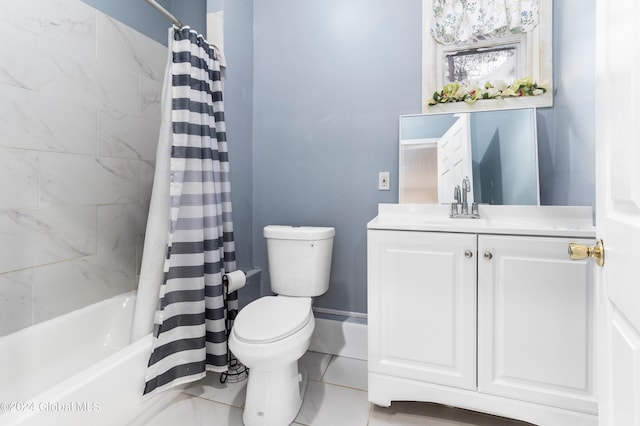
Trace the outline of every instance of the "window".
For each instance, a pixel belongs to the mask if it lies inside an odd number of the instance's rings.
[[[443,74],[443,84],[458,81],[476,81],[483,82],[496,80],[513,81],[517,79],[522,73],[518,62],[519,56],[519,44],[507,44],[509,45],[495,46],[484,48],[472,48],[461,50],[453,50],[443,52],[443,61],[444,65]]]
[[[535,29],[526,33],[512,34],[502,37],[487,37],[482,40],[476,40],[461,44],[444,45],[435,41],[431,34],[433,7],[433,0],[423,0],[423,113],[433,113],[493,109],[552,106],[552,39],[551,35],[552,15],[552,7],[551,0],[539,0],[539,22]],[[548,90],[544,95],[477,102],[471,105],[461,102],[442,104],[428,107],[425,102],[446,84],[455,81],[476,81],[479,86],[488,81],[502,80],[508,83],[523,77],[528,77]]]

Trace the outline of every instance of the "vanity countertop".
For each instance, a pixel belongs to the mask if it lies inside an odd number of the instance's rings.
[[[450,206],[434,204],[378,204],[378,215],[367,224],[367,229],[472,233],[493,234],[595,238],[596,233],[593,224],[592,208],[588,206],[539,206],[479,205],[479,219],[449,219]]]

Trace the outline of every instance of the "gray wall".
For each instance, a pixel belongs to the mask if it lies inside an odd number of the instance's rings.
[[[421,0],[391,2],[386,0],[322,1],[273,0],[254,2],[254,224],[254,263],[266,269],[266,249],[261,229],[267,224],[328,225],[336,228],[330,290],[315,300],[316,306],[340,310],[366,312],[366,223],[376,215],[378,203],[397,202],[398,150],[398,115],[420,112],[421,96]],[[378,171],[391,171],[391,191],[377,191]],[[268,277],[263,278],[263,290],[268,292]]]
[[[553,2],[554,6],[554,81],[556,89],[554,95],[554,108],[540,109],[537,116],[538,132],[541,203],[551,205],[588,205],[595,206],[595,9],[595,0],[565,0]]]
[[[246,271],[253,266],[252,254],[253,204],[253,99],[253,0],[235,0],[224,2],[224,22],[225,51],[227,66],[225,73],[225,87],[224,100],[230,162],[235,243],[238,266]],[[258,297],[261,290],[256,286],[249,287],[239,294],[241,301]]]

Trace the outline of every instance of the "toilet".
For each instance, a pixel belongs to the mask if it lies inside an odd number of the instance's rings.
[[[241,309],[234,322],[228,341],[229,348],[238,359],[250,369],[243,415],[244,426],[287,426],[294,420],[302,404],[306,387],[306,374],[298,373],[298,360],[308,349],[315,324],[312,308],[312,297],[325,293],[328,288],[335,228],[329,227],[303,227],[270,225],[264,228],[264,236],[266,240],[271,290],[278,295],[261,297]]]

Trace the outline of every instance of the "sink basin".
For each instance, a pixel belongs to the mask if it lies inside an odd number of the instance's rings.
[[[489,227],[500,228],[512,228],[535,227],[545,226],[541,221],[539,222],[514,219],[502,218],[481,218],[483,217],[475,219],[457,218],[426,218],[422,219],[424,224],[436,226],[446,226],[468,228],[485,228]]]
[[[457,226],[475,226],[486,225],[487,221],[487,218],[478,218],[474,219],[470,218],[451,218],[427,217],[422,219],[423,223],[428,224],[438,225]]]
[[[435,218],[429,217],[423,219],[423,223],[427,224],[466,227],[516,227],[544,226],[545,220],[527,220],[527,218],[484,218],[482,217],[474,219],[468,218]]]
[[[449,218],[450,205],[386,204],[380,204],[378,216],[367,225],[371,229],[388,229],[447,232],[466,232],[502,234],[537,235],[561,235],[568,232],[575,236],[594,237],[595,231],[592,222],[592,207],[559,206],[502,206],[480,205],[479,210],[480,218],[476,219],[468,218]]]

